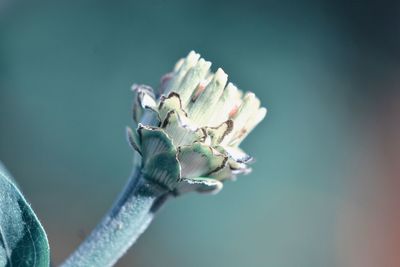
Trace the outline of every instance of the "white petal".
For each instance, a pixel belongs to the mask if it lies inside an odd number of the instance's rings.
[[[198,86],[202,82],[200,81],[204,80],[209,71],[211,64],[210,62],[203,60],[205,59],[200,59],[196,65],[189,70],[187,72],[181,83],[173,90],[176,92],[180,94],[183,105],[184,107],[188,103],[193,92]]]
[[[257,125],[263,120],[267,113],[267,109],[263,107],[263,108],[258,109],[249,119],[246,123],[243,129],[243,134],[234,140],[234,142],[230,145],[238,146]]]
[[[254,93],[249,92],[244,96],[243,101],[237,112],[232,118],[234,122],[234,129],[230,136],[224,140],[223,144],[227,144],[233,142],[234,142],[238,139],[243,135],[246,134],[246,130],[244,127],[247,122],[252,115],[259,109],[260,103],[259,99],[256,97]]]
[[[165,92],[168,93],[168,92],[176,90],[189,69],[196,65],[200,57],[201,56],[193,51],[192,50],[184,60],[183,63],[178,62],[177,64],[179,68],[176,72],[174,76],[169,82],[168,84]]]
[[[223,122],[229,119],[231,114],[236,111],[237,111],[242,102],[241,98],[241,94],[237,87],[231,83],[228,83],[222,94],[219,99],[216,105],[215,110],[210,119],[209,125],[212,126],[220,125]]]
[[[227,81],[227,75],[222,69],[218,69],[210,82],[202,92],[198,95],[193,95],[191,102],[188,106],[188,110],[189,118],[194,121],[198,124],[202,126],[206,126],[210,119],[213,113],[217,103],[219,99],[223,92],[225,85]]]

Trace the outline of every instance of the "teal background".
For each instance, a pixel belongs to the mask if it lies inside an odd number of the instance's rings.
[[[214,71],[221,66],[229,75],[230,80],[243,89],[255,92],[268,109],[268,115],[243,144],[243,148],[256,158],[251,174],[226,185],[217,196],[189,195],[171,201],[164,207],[148,230],[117,266],[251,266],[298,267],[369,266],[358,259],[370,256],[369,250],[358,249],[363,240],[357,230],[366,219],[358,217],[358,203],[363,203],[364,197],[353,199],[355,192],[365,193],[361,177],[384,181],[378,159],[367,160],[369,156],[385,152],[374,152],[381,144],[377,140],[397,140],[396,135],[386,136],[372,131],[385,125],[394,125],[398,118],[385,115],[389,98],[398,107],[397,80],[399,67],[398,6],[395,2],[380,5],[337,1],[300,2],[296,1],[124,1],[36,1],[2,2],[0,13],[0,158],[14,175],[42,222],[49,236],[53,263],[59,263],[81,242],[108,209],[123,186],[131,170],[132,154],[125,140],[125,125],[131,125],[132,83],[145,83],[157,88],[160,76],[171,70],[176,61],[193,49],[212,62]],[[349,212],[345,209],[353,204],[355,208]],[[381,132],[397,131],[390,128]],[[366,188],[376,188],[367,183]]]

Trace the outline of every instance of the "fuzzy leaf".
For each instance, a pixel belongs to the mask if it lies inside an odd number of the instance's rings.
[[[44,267],[49,266],[49,247],[46,235],[43,228],[37,218],[30,206],[22,195],[18,188],[14,184],[12,179],[0,162],[0,266],[21,266]]]

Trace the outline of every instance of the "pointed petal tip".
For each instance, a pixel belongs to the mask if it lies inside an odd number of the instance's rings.
[[[202,65],[206,63],[207,62],[209,61],[207,61],[203,58],[201,58],[199,59],[197,64]]]
[[[197,72],[203,73],[202,76],[204,79],[206,75],[207,76],[210,70],[212,63],[209,61],[204,60],[206,59],[201,58],[200,59],[194,67],[195,68],[197,69]]]
[[[190,57],[196,55],[197,54],[199,53],[197,53],[193,50],[192,50],[188,53],[187,57]]]
[[[229,82],[226,87],[226,89],[233,90],[233,89],[237,89],[235,85],[231,82]]]
[[[241,94],[241,93],[239,89],[238,89],[236,85],[231,82],[229,82],[226,87],[225,90],[227,90],[227,92],[230,96],[234,98],[239,98],[240,100]]]
[[[218,69],[215,74],[214,76],[217,81],[219,81],[224,84],[227,82],[228,75],[226,74],[222,68],[218,68]]]
[[[208,69],[211,67],[212,63],[213,62],[207,61],[205,61],[204,64]]]
[[[200,71],[204,73],[204,75],[206,75],[210,68],[212,64],[210,61],[206,61],[205,59],[201,58],[197,63],[195,67],[196,68]]]
[[[254,93],[250,91],[248,91],[247,93],[246,91],[245,97],[251,98],[255,98],[256,97]]]
[[[268,111],[267,108],[263,107],[261,107],[258,112],[259,112],[259,116],[261,117],[260,120],[264,119],[264,118],[266,115]]]
[[[247,91],[244,96],[243,99],[244,102],[249,101],[249,102],[251,101],[253,105],[253,108],[255,104],[255,106],[259,106],[260,102],[258,98],[257,97],[254,92],[248,91]]]
[[[190,63],[195,63],[199,60],[200,56],[200,54],[199,54],[192,50],[192,52],[191,50],[186,58],[186,60]]]

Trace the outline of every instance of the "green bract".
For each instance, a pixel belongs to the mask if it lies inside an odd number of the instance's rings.
[[[192,51],[186,58],[179,60],[173,71],[162,78],[160,89],[154,93],[151,87],[144,85],[134,85],[132,88],[136,95],[135,99],[133,117],[138,126],[137,130],[133,131],[128,128],[128,138],[131,145],[142,157],[142,169],[146,178],[160,184],[176,194],[192,191],[214,193],[219,191],[222,187],[222,182],[228,179],[234,179],[237,174],[248,173],[250,169],[247,164],[251,161],[250,157],[239,148],[240,143],[248,134],[266,115],[266,109],[260,106],[260,100],[251,92],[244,94],[231,83],[227,83],[227,76],[222,69],[218,69],[214,74],[210,70],[211,63],[201,58],[199,54]]]

